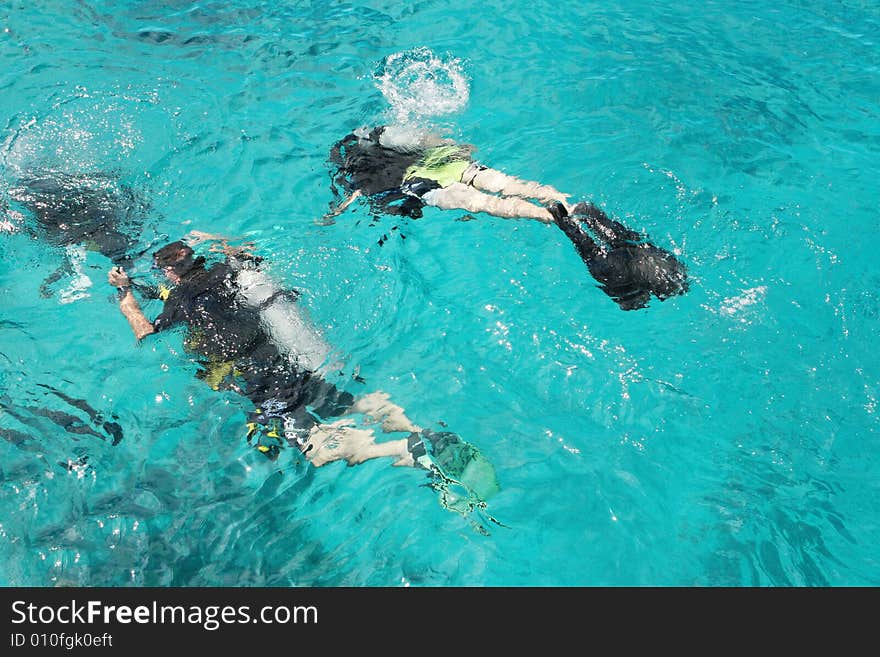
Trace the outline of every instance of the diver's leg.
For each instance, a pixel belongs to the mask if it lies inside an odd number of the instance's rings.
[[[400,466],[414,466],[414,461],[408,449],[408,439],[402,439],[375,443],[375,435],[372,430],[356,428],[353,421],[344,419],[332,423],[315,425],[311,430],[303,450],[309,460],[317,467],[339,460],[345,460],[350,465],[356,465],[375,458],[391,457],[396,459],[393,465]]]
[[[63,264],[60,266],[42,282],[39,288],[39,293],[42,298],[51,298],[54,293],[51,287],[53,285],[64,277],[69,275],[73,272],[69,262],[66,259]]]
[[[521,218],[536,219],[545,223],[553,223],[553,217],[547,209],[536,205],[522,198],[514,197],[500,197],[485,193],[458,181],[446,187],[431,190],[421,197],[429,205],[447,210],[456,209],[465,210],[469,212],[484,212],[491,215],[504,218]]]
[[[379,391],[358,398],[347,413],[361,413],[373,422],[380,422],[384,433],[401,431],[412,432],[418,432],[422,429],[406,416],[403,408],[390,401],[390,397],[387,393]]]
[[[520,179],[503,173],[497,170],[474,164],[466,170],[462,176],[461,182],[483,191],[509,196],[535,199],[545,204],[555,201],[561,202],[568,207],[567,200],[570,195],[556,190],[554,187]]]

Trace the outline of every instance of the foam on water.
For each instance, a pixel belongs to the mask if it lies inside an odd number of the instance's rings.
[[[92,286],[92,282],[88,275],[83,271],[83,265],[87,257],[85,248],[80,245],[68,245],[65,250],[71,267],[71,279],[68,285],[60,291],[59,296],[60,303],[65,304],[71,303],[89,296],[88,289]]]
[[[22,121],[18,129],[9,133],[2,149],[2,164],[12,175],[20,175],[34,168],[55,169],[72,173],[91,170],[99,163],[106,167],[115,160],[116,165],[123,163],[143,140],[125,98],[118,99],[102,94],[94,95],[84,88],[77,88],[73,95],[57,101],[44,114],[36,113]]]
[[[403,125],[410,124],[422,124],[429,119],[458,112],[467,106],[470,94],[469,83],[461,60],[454,57],[441,58],[427,47],[420,47],[392,54],[386,57],[374,76],[376,85],[390,105],[388,112],[392,123]]]

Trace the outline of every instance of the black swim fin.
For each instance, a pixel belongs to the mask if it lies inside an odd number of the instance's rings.
[[[592,260],[599,255],[600,249],[598,245],[589,234],[586,233],[578,221],[568,213],[564,205],[560,202],[555,202],[548,207],[548,210],[554,218],[556,224],[572,242],[583,261],[589,266]]]
[[[579,204],[575,207],[591,230],[609,243],[606,248],[600,247],[574,215],[569,215],[565,207],[557,202],[548,208],[556,223],[576,247],[577,251],[601,289],[618,304],[622,310],[634,310],[646,307],[652,294],[662,301],[672,296],[684,294],[688,289],[687,269],[673,254],[643,240],[641,235],[608,218],[602,211],[591,204]]]
[[[592,203],[586,202],[580,202],[572,208],[572,215],[581,219],[584,224],[606,243],[613,247],[628,242],[640,242],[643,237],[640,233],[630,230],[620,223],[609,218],[605,212]]]

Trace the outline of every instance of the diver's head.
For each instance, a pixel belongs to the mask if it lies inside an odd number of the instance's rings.
[[[192,248],[182,241],[176,241],[165,246],[156,251],[153,256],[154,267],[161,269],[166,276],[174,282],[178,281],[190,271],[203,265],[204,257],[194,257],[194,252]]]

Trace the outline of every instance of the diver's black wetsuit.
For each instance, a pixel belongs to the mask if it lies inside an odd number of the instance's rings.
[[[74,175],[53,172],[44,174],[32,173],[22,178],[20,186],[10,189],[10,198],[22,205],[34,218],[34,233],[51,244],[62,247],[80,245],[87,249],[100,252],[119,266],[128,267],[148,208],[130,187],[120,184],[114,177],[104,174]]]
[[[359,190],[376,210],[390,215],[401,215],[417,218],[421,217],[425,203],[415,194],[403,188],[402,184],[408,169],[421,160],[425,153],[422,148],[407,152],[384,146],[379,141],[385,126],[378,126],[365,135],[349,134],[331,147],[329,162],[334,168],[332,179],[335,191],[337,185],[350,194]]]
[[[111,175],[99,173],[73,175],[56,172],[33,172],[21,178],[19,186],[9,189],[9,197],[14,203],[18,203],[32,220],[27,225],[28,230],[37,238],[57,247],[77,247],[101,253],[117,266],[128,268],[136,256],[141,255],[136,249],[148,208],[146,203],[129,187],[120,183]],[[40,287],[40,295],[47,298],[53,296],[52,285],[74,271],[70,257],[44,280]]]
[[[604,212],[591,203],[578,203],[570,216],[560,203],[550,208],[557,224],[574,244],[593,277],[600,283],[600,287],[624,310],[632,310],[646,307],[652,294],[662,301],[674,295],[684,294],[688,288],[686,268],[674,255],[643,240],[641,235],[608,218]],[[606,246],[602,246],[584,229],[585,224]]]
[[[235,389],[247,396],[257,407],[250,420],[267,428],[269,436],[286,437],[288,442],[303,449],[308,431],[321,419],[341,415],[355,401],[351,394],[340,390],[315,373],[298,368],[273,342],[261,323],[258,309],[246,305],[241,298],[236,281],[237,271],[227,262],[216,263],[206,268],[203,258],[196,258],[191,269],[183,274],[179,283],[169,292],[162,311],[153,324],[156,331],[163,331],[180,324],[187,326],[186,348],[202,357],[200,377],[206,379],[216,388],[226,387]]]

